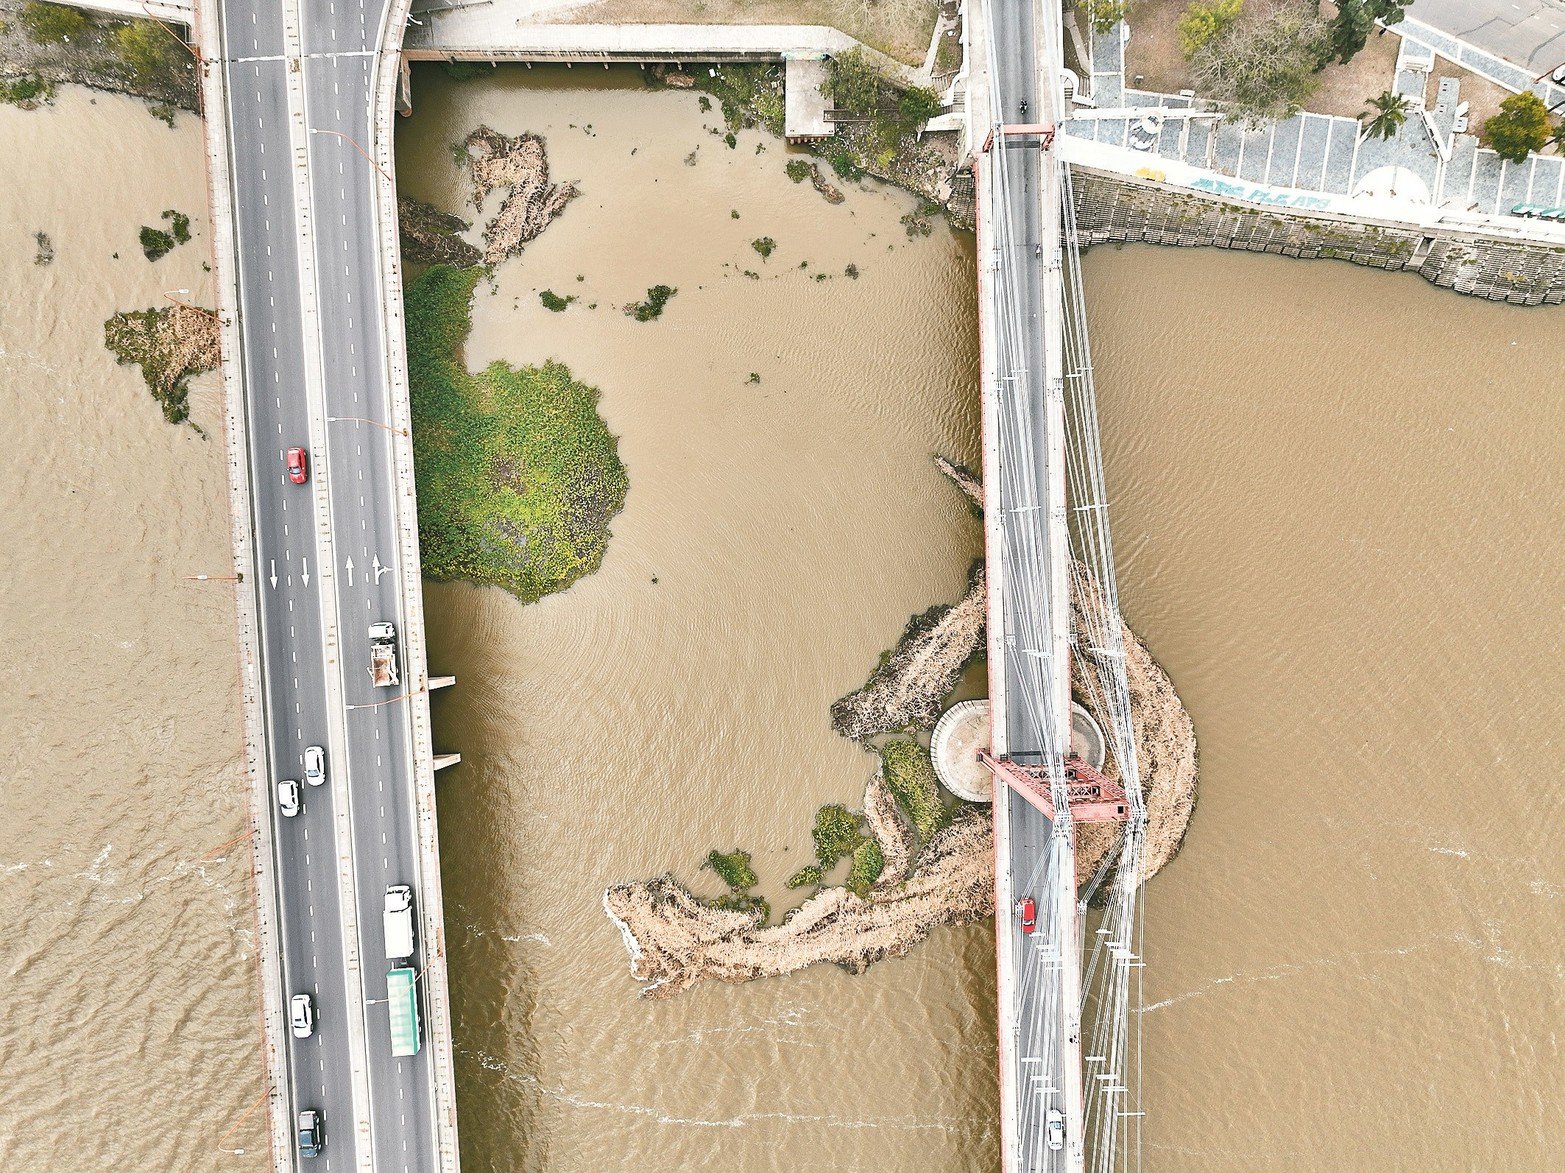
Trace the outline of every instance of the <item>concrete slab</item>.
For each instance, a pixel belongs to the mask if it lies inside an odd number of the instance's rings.
[[[793,142],[823,139],[831,136],[833,128],[826,118],[828,102],[823,90],[828,79],[828,65],[823,57],[790,57],[785,59],[785,109],[784,132],[788,141]]]

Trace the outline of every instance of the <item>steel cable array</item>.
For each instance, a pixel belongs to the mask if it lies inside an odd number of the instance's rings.
[[[1075,222],[1068,169],[1045,153],[1040,167],[1054,168],[1058,205],[1042,207],[1039,241],[1029,241],[1015,222],[1008,194],[1016,190],[1003,130],[1007,105],[991,72],[990,98],[991,148],[983,157],[996,197],[985,224],[987,253],[993,276],[986,326],[992,332],[1001,432],[997,532],[1004,566],[1006,656],[1017,657],[1018,700],[1036,716],[1039,745],[1008,747],[1012,757],[1045,767],[1057,816],[1050,850],[1020,890],[1050,892],[1062,884],[1075,889],[1075,838],[1065,786],[1060,698],[1069,696],[1051,634],[1061,581],[1075,584],[1069,645],[1093,667],[1076,675],[1106,727],[1106,735],[1125,788],[1130,815],[1111,857],[1118,860],[1101,909],[1077,911],[1094,925],[1086,958],[1061,956],[1060,902],[1045,899],[1036,932],[1023,940],[1031,956],[1018,957],[1016,1072],[1022,1151],[1013,1164],[1026,1169],[1050,1168],[1042,1117],[1059,1087],[1067,1008],[1060,1005],[1062,966],[1081,966],[1082,1020],[1092,1020],[1085,1060],[1083,1102],[1087,1168],[1103,1172],[1141,1170],[1141,1059],[1142,887],[1146,818],[1131,718]],[[1052,395],[1063,399],[1070,562],[1057,579],[1050,542],[1055,510],[1067,510],[1066,502],[1052,502],[1046,443]],[[1047,305],[1050,290],[1027,285],[1037,278],[1059,282],[1064,369],[1036,377],[1033,357],[1046,347],[1044,324],[1031,319],[1029,305]],[[1044,22],[1045,84],[1059,95],[1057,23]],[[992,10],[986,7],[990,47],[995,45]],[[1034,256],[1034,243],[1048,250],[1041,264]]]

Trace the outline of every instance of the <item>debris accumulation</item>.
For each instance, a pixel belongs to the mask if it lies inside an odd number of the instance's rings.
[[[470,228],[471,224],[430,204],[405,196],[398,196],[398,221],[404,259],[417,264],[445,264],[460,268],[472,267],[480,262],[481,255],[478,249],[463,239],[460,234]]]
[[[190,377],[217,368],[220,359],[218,319],[212,312],[181,305],[118,313],[105,322],[105,344],[121,363],[139,365],[152,396],[159,403],[166,419],[175,424],[189,419],[188,384]]]
[[[938,925],[970,923],[993,912],[992,824],[986,811],[963,812],[925,847],[916,870],[901,885],[883,881],[864,898],[845,888],[826,888],[786,915],[780,925],[766,926],[759,912],[726,911],[701,902],[671,876],[611,887],[604,893],[604,909],[620,928],[631,957],[631,971],[647,998],[667,998],[707,978],[733,983],[790,973],[815,964],[831,963],[857,975],[882,958],[904,955]],[[883,839],[880,847],[889,860],[895,844]],[[866,792],[866,807],[876,808],[878,799]]]
[[[1193,722],[1175,692],[1172,682],[1128,626],[1121,622],[1130,708],[1147,821],[1142,879],[1150,879],[1177,855],[1194,812],[1199,770]],[[1077,885],[1087,882],[1117,841],[1118,827],[1114,824],[1081,824],[1077,833]],[[1104,692],[1096,679],[1103,670],[1102,660],[1089,649],[1078,654],[1073,661],[1073,694],[1107,730],[1110,722],[1091,704],[1090,695]],[[1072,625],[1081,629],[1083,610],[1096,606],[1097,583],[1083,563],[1073,562],[1071,570]],[[1110,780],[1122,782],[1119,766],[1111,754],[1104,773]]]
[[[763,908],[741,911],[698,899],[671,875],[611,887],[604,892],[604,909],[622,930],[634,975],[648,998],[666,998],[708,978],[734,983],[784,974],[827,961],[857,975],[882,958],[903,955],[939,925],[964,925],[993,914],[993,825],[987,810],[961,805],[943,826],[950,809],[893,792],[884,764],[865,790],[863,820],[884,864],[869,888],[825,887],[772,927]],[[983,640],[983,575],[980,567],[963,602],[917,617],[892,655],[867,686],[833,706],[834,724],[861,738],[919,723],[936,710],[967,657]],[[1122,624],[1131,711],[1148,820],[1144,878],[1150,878],[1176,854],[1194,809],[1197,774],[1194,729],[1169,680],[1135,636]],[[1085,883],[1117,842],[1118,824],[1084,824],[1078,828],[1077,882]],[[1076,562],[1071,569],[1073,622],[1077,623],[1098,589],[1086,567]],[[1075,691],[1089,709],[1101,667],[1090,653],[1077,657]],[[971,472],[939,457],[936,463],[981,510],[983,486]],[[918,831],[911,825],[921,804],[929,839],[920,853]],[[819,884],[825,868],[813,865],[794,878]],[[977,617],[950,618],[970,604]],[[1111,759],[1105,773],[1118,779],[1118,768]],[[923,755],[922,745],[908,741],[907,748]]]
[[[938,605],[911,619],[893,652],[862,688],[836,701],[831,707],[832,727],[844,737],[861,742],[884,733],[907,729],[931,730],[940,713],[942,699],[951,692],[968,660],[983,644],[985,629],[985,575],[981,563],[972,573],[968,591],[959,603]]]
[[[983,647],[985,636],[985,574],[981,563],[972,569],[968,593],[956,604],[935,606],[910,620],[896,646],[863,687],[833,703],[831,710],[833,729],[844,737],[861,742],[882,734],[903,730],[930,731],[938,718],[943,698],[951,692],[968,661]],[[974,474],[942,456],[935,456],[935,464],[967,496],[977,510],[982,510],[982,486]]]
[[[486,197],[497,188],[510,189],[500,207],[484,228],[484,263],[492,265],[520,252],[523,246],[537,237],[579,192],[572,184],[550,185],[545,142],[541,136],[528,132],[511,138],[483,124],[464,139],[473,185],[472,204],[481,211]]]

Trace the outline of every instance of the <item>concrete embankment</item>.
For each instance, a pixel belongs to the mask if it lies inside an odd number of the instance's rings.
[[[1370,267],[1413,272],[1441,287],[1490,300],[1529,305],[1565,303],[1565,247],[1441,223],[1428,225],[1295,207],[1257,206],[1237,199],[1170,186],[1150,179],[1073,164],[1071,177],[1081,243],[1136,242],[1184,246],[1210,246],[1307,258],[1339,259]]]

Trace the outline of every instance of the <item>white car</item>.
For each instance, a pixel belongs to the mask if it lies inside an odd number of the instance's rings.
[[[311,746],[304,751],[304,774],[306,782],[311,785],[321,785],[326,779],[323,747]]]
[[[1064,1144],[1065,1132],[1063,1114],[1057,1109],[1051,1108],[1047,1113],[1046,1136],[1048,1148],[1055,1151],[1062,1149]]]
[[[277,785],[277,798],[280,811],[286,817],[293,817],[299,814],[301,809],[300,788],[299,783],[294,780],[282,780]]]
[[[307,993],[293,995],[290,1005],[291,1030],[294,1037],[301,1039],[310,1037],[313,1033],[315,1022],[315,1015],[312,996]]]
[[[1157,144],[1161,128],[1161,118],[1154,115],[1146,115],[1131,126],[1129,134],[1129,144],[1132,149],[1144,152],[1151,152]]]

